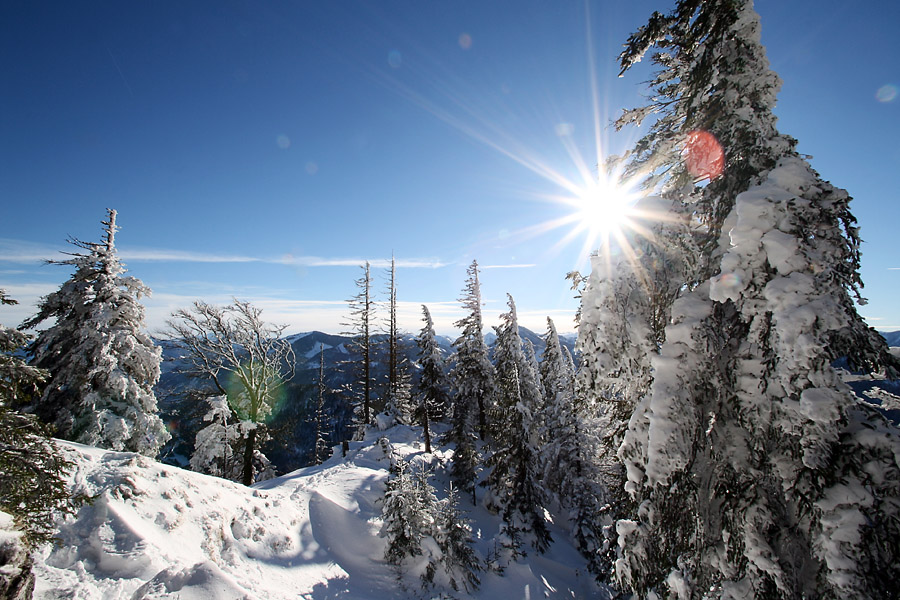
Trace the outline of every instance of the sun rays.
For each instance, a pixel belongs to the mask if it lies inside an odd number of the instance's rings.
[[[608,167],[607,137],[610,112],[602,107],[592,40],[590,7],[586,5],[586,80],[589,96],[585,105],[585,119],[572,123],[558,107],[570,98],[551,98],[551,106],[519,105],[507,90],[483,89],[453,71],[450,66],[424,55],[404,56],[403,69],[372,68],[368,74],[388,88],[469,138],[520,165],[549,184],[545,190],[526,190],[521,193],[522,210],[514,216],[518,219],[528,212],[527,202],[549,205],[553,214],[526,227],[502,229],[502,235],[475,243],[490,248],[500,244],[510,247],[537,240],[543,248],[542,258],[549,262],[577,243],[579,250],[570,269],[585,269],[592,255],[623,254],[636,268],[640,253],[637,247],[652,241],[653,224],[668,219],[667,215],[646,208],[643,203],[659,207],[655,202],[641,203],[647,192],[641,189],[642,174],[625,179],[616,167]],[[571,90],[583,83],[574,81]],[[505,88],[498,79],[496,88]],[[519,100],[536,102],[542,98]]]

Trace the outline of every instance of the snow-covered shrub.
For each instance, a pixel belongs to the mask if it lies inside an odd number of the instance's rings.
[[[189,462],[192,470],[239,482],[242,481],[245,449],[250,430],[258,428],[258,424],[247,421],[238,421],[234,418],[225,396],[218,396],[207,399],[210,409],[202,420],[209,423],[196,434],[194,451]],[[256,447],[253,454],[253,481],[257,482],[273,478],[276,474],[270,460]],[[256,437],[259,444],[265,441],[265,433]]]

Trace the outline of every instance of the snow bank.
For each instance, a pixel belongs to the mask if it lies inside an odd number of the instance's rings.
[[[94,497],[73,517],[59,523],[60,546],[45,546],[35,557],[35,600],[74,598],[82,600],[178,598],[182,600],[336,598],[361,600],[411,597],[399,585],[396,572],[383,560],[385,541],[379,537],[381,503],[390,460],[374,439],[352,443],[347,459],[336,456],[323,463],[248,488],[231,482],[161,464],[136,454],[106,451],[68,442],[58,442],[75,467],[70,477],[74,491]],[[553,527],[555,543],[543,557],[530,553],[525,562],[508,567],[504,576],[483,573],[483,587],[473,597],[608,597],[585,572],[584,562],[567,540],[564,527]],[[424,454],[417,430],[398,426],[387,433],[393,442],[393,451],[417,465],[434,465],[437,487],[447,484],[443,462],[449,453]],[[500,518],[470,504],[463,506],[475,523],[477,551],[486,556],[500,527]]]

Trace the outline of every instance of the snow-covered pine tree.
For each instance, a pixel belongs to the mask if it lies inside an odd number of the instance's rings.
[[[56,323],[39,333],[30,349],[33,364],[51,372],[43,394],[35,406],[35,412],[41,419],[55,427],[58,436],[87,444],[154,456],[170,436],[157,414],[157,405],[153,387],[159,379],[161,351],[144,331],[144,309],[138,300],[151,292],[141,281],[133,277],[126,277],[115,246],[116,211],[108,208],[104,242],[96,243],[70,239],[70,243],[85,251],[70,253],[71,258],[50,263],[75,267],[75,273],[58,290],[43,298],[37,315],[23,323],[23,328],[31,328],[53,318]]]
[[[187,353],[184,357],[190,362],[189,372],[208,379],[220,395],[226,396],[228,405],[240,434],[241,482],[249,486],[256,480],[272,476],[268,461],[259,450],[265,438],[265,419],[272,412],[277,398],[294,374],[295,360],[293,349],[289,342],[280,337],[286,326],[268,324],[261,319],[261,310],[247,302],[234,299],[232,304],[222,307],[196,301],[191,309],[178,309],[167,322],[171,341]]]
[[[585,281],[576,349],[581,357],[581,366],[577,374],[575,395],[579,410],[592,418],[596,417],[601,438],[598,453],[600,474],[614,508],[625,510],[626,477],[622,458],[635,469],[646,456],[646,447],[640,443],[640,434],[648,425],[646,398],[652,381],[651,360],[665,339],[665,329],[673,303],[685,281],[685,258],[691,247],[684,241],[692,236],[670,200],[653,196],[643,197],[634,207],[632,219],[638,223],[626,246],[591,258],[592,271]]]
[[[1,525],[5,529],[18,530],[24,550],[50,541],[56,529],[55,512],[73,512],[73,503],[66,485],[65,476],[72,464],[61,455],[46,429],[33,416],[18,413],[10,407],[34,397],[48,374],[43,370],[27,365],[20,355],[31,338],[26,334],[0,325],[0,431],[4,432],[0,438],[0,520],[7,512],[12,518],[12,523]],[[20,551],[20,545],[3,531],[0,538],[0,591],[8,591],[20,585],[7,579],[8,572]],[[16,303],[0,289],[0,306]]]
[[[545,347],[540,364],[541,381],[543,386],[543,395],[545,404],[552,402],[559,393],[566,389],[566,368],[558,335],[554,324],[551,318],[547,316],[547,325],[548,329],[544,336]]]
[[[343,324],[347,328],[345,334],[353,337],[348,349],[357,357],[344,363],[350,374],[350,384],[343,390],[354,407],[355,423],[356,429],[355,436],[361,438],[362,430],[373,422],[374,414],[372,404],[372,374],[371,369],[373,356],[372,329],[375,318],[375,304],[372,297],[370,267],[367,260],[362,267],[363,275],[354,282],[359,292],[347,301],[350,312],[347,322]]]
[[[27,364],[21,354],[31,341],[32,337],[22,332],[0,325],[0,403],[8,408],[14,408],[27,403],[36,397],[40,397],[40,389],[48,375],[47,371]],[[0,289],[0,306],[17,304],[17,301],[9,297],[4,290]]]
[[[404,586],[408,577],[418,577],[423,589],[434,587],[451,588],[455,591],[472,591],[478,588],[479,581],[477,575],[481,565],[471,546],[471,527],[459,512],[456,494],[452,487],[446,500],[438,501],[434,487],[429,483],[427,470],[412,470],[408,462],[398,457],[392,457],[392,477],[387,481],[382,503],[382,524],[381,535],[388,539],[384,559],[396,568],[398,578]]]
[[[320,348],[320,361],[317,386],[317,396],[316,407],[314,413],[314,445],[313,464],[316,465],[320,464],[329,457],[331,448],[328,442],[328,416],[325,406],[326,385],[325,372],[324,343]]]
[[[545,552],[552,540],[544,516],[543,495],[539,485],[539,449],[531,444],[530,427],[533,413],[540,407],[534,404],[537,394],[524,389],[536,390],[536,382],[529,379],[530,371],[523,353],[514,299],[508,294],[509,311],[501,315],[501,326],[495,328],[497,339],[494,349],[494,360],[496,372],[496,402],[493,408],[492,422],[504,424],[497,428],[489,443],[492,453],[486,462],[491,469],[485,483],[490,489],[486,500],[487,506],[499,512],[504,523],[500,531],[504,546],[514,561],[521,553],[527,537],[538,552]]]
[[[460,337],[454,342],[457,362],[451,374],[453,386],[451,427],[444,441],[455,444],[451,474],[461,490],[471,492],[475,498],[475,481],[478,470],[478,454],[475,439],[485,440],[487,432],[487,413],[493,400],[494,388],[494,369],[488,357],[488,351],[482,333],[481,297],[477,261],[473,261],[467,270],[468,276],[463,296],[460,300],[468,314],[453,325],[462,329]]]
[[[611,544],[605,532],[613,524],[609,508],[610,496],[603,484],[598,461],[599,432],[596,421],[590,420],[593,403],[585,399],[576,400],[574,364],[568,349],[561,345],[553,322],[548,317],[548,330],[545,336],[546,345],[541,365],[543,388],[541,423],[540,465],[545,495],[561,508],[569,513],[572,535],[579,550],[588,561],[589,570],[603,580],[608,582],[611,563]]]
[[[565,469],[560,468],[559,462],[563,447],[573,444],[574,401],[572,380],[563,354],[558,335],[553,321],[548,316],[547,321],[548,330],[544,337],[545,346],[540,365],[541,380],[543,388],[543,400],[541,414],[542,428],[541,435],[542,439],[540,461],[541,478],[551,497],[557,498],[562,489],[562,480],[565,475]]]
[[[473,548],[472,529],[470,522],[465,518],[459,508],[458,492],[451,484],[446,499],[439,502],[436,523],[435,539],[441,552],[441,565],[443,569],[443,576],[454,591],[470,593],[478,589],[480,582],[479,574],[483,569],[482,563]]]
[[[883,345],[875,341],[852,305],[859,288],[859,241],[847,194],[822,180],[795,151],[795,140],[777,133],[772,109],[779,83],[759,42],[759,19],[748,0],[681,0],[670,15],[655,13],[648,24],[631,37],[621,60],[624,71],[653,46],[661,51],[653,58],[664,69],[656,76],[654,105],[627,113],[621,123],[655,112],[661,114],[632,156],[630,169],[651,172],[669,199],[690,182],[708,179],[708,184],[694,189],[674,213],[690,212],[703,227],[695,231],[695,268],[685,279],[657,354],[651,357],[653,376],[649,394],[638,404],[621,450],[637,512],[616,525],[623,557],[616,564],[619,581],[640,596],[810,598],[896,597],[898,567],[898,432],[843,386],[830,362],[853,339],[870,345],[856,349],[862,363],[890,365]]]
[[[653,62],[662,67],[650,82],[654,92],[649,105],[626,111],[616,122],[617,128],[640,123],[651,114],[657,118],[627,156],[624,178],[649,173],[645,186],[663,188],[669,196],[693,187],[678,212],[703,225],[693,229],[693,241],[699,251],[686,285],[691,289],[717,274],[723,246],[719,237],[727,233],[726,218],[731,214],[738,194],[761,182],[783,156],[796,154],[796,140],[777,131],[773,110],[782,81],[770,68],[760,38],[759,20],[750,0],[680,0],[668,16],[655,12],[647,24],[630,36],[619,58],[622,75],[654,48]],[[832,216],[844,237],[843,265],[835,269],[842,290],[840,299],[848,320],[828,335],[830,357],[848,359],[851,367],[873,371],[884,369],[891,375],[900,374],[900,363],[889,351],[885,340],[858,315],[853,300],[865,303],[859,292],[863,286],[859,273],[859,233],[845,190],[838,191],[847,197],[836,201]],[[706,184],[697,188],[693,185],[705,179]]]
[[[539,449],[543,444],[543,432],[545,428],[545,424],[543,412],[544,408],[543,394],[544,390],[540,376],[540,367],[536,357],[534,346],[530,340],[523,340],[524,370],[521,380],[522,388],[523,402],[528,409],[527,413],[529,417],[526,428],[531,446]],[[537,457],[540,461],[540,452]]]
[[[420,488],[406,461],[399,459],[393,465],[393,476],[386,482],[384,495],[382,501],[382,521],[381,536],[387,538],[387,546],[385,552],[385,560],[399,569],[408,558],[419,556],[423,554],[422,545],[423,539],[429,534],[434,511],[433,495]]]
[[[416,341],[419,348],[419,364],[421,368],[416,405],[416,418],[423,428],[425,443],[425,453],[431,453],[431,423],[442,418],[447,410],[449,382],[445,373],[444,361],[435,334],[432,317],[427,307],[423,305],[423,319],[425,323]]]

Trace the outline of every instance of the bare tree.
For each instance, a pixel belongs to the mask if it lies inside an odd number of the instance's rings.
[[[249,485],[253,483],[253,460],[260,438],[257,433],[265,418],[272,410],[274,400],[285,384],[293,377],[295,366],[294,353],[290,343],[280,337],[286,325],[273,325],[266,323],[260,318],[261,310],[249,303],[234,299],[232,304],[222,307],[196,301],[191,309],[178,309],[167,323],[171,340],[188,353],[185,358],[190,361],[190,370],[197,375],[208,377],[221,395],[226,395],[229,406],[237,418],[248,423],[243,461],[242,484]]]
[[[372,339],[372,328],[374,321],[375,303],[372,297],[370,267],[368,260],[363,266],[363,275],[355,281],[358,292],[348,302],[350,313],[348,321],[342,324],[347,328],[346,334],[354,337],[349,347],[356,356],[343,364],[349,368],[352,380],[344,391],[354,405],[354,422],[359,429],[357,435],[367,425],[373,422],[372,391],[372,378],[371,367],[373,350]]]

